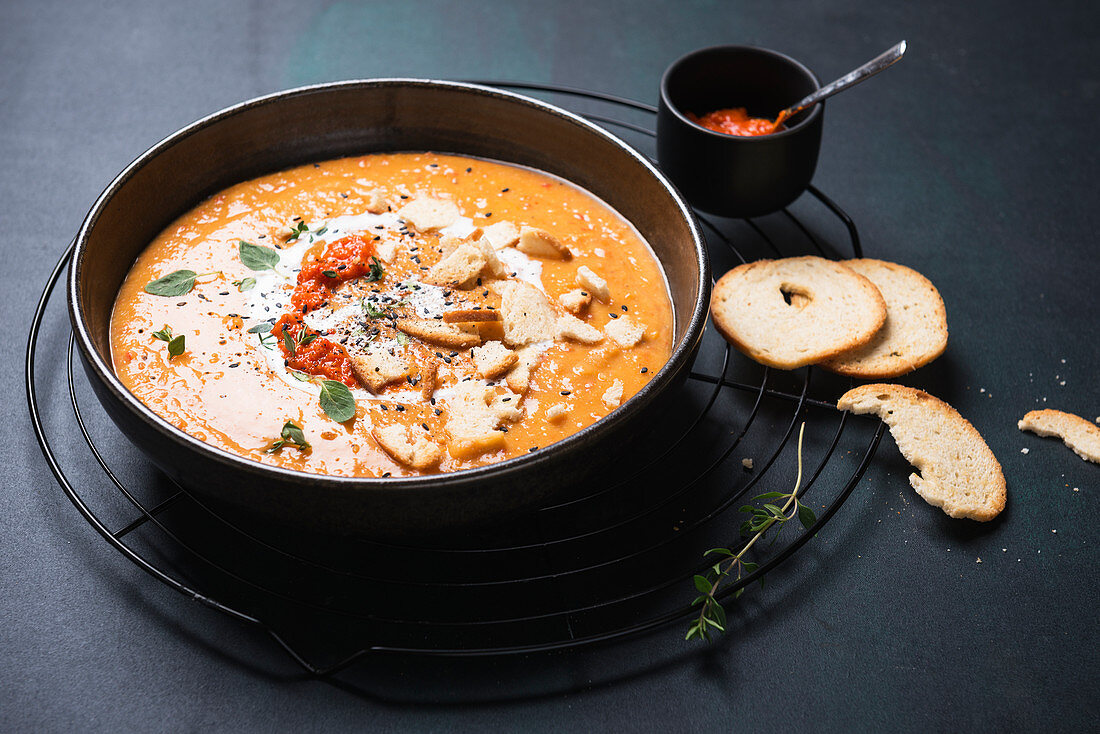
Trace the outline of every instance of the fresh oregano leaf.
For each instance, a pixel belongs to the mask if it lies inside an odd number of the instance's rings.
[[[165,328],[152,333],[152,336],[157,339],[168,342],[172,341],[172,331],[169,326],[165,326]]]
[[[290,334],[288,330],[284,329],[282,333],[283,343],[287,350],[288,354],[292,359],[295,355],[295,343],[293,338]]]
[[[144,288],[145,292],[162,297],[177,297],[189,293],[193,288],[197,275],[193,270],[184,269],[172,272],[146,284]]]
[[[168,352],[171,358],[181,355],[185,350],[185,336],[181,334],[171,339],[168,344]]]
[[[376,256],[372,256],[371,259],[370,269],[369,273],[365,279],[368,282],[372,282],[380,280],[384,274],[384,268],[382,264]]]
[[[273,269],[280,259],[277,251],[272,248],[257,245],[241,240],[239,244],[239,255],[243,264],[251,270],[258,271]]]
[[[266,322],[262,322],[248,329],[248,333],[261,334],[271,332],[273,328],[273,324]]]
[[[810,529],[816,521],[816,515],[810,508],[798,501],[798,519],[805,529]]]
[[[699,575],[695,575],[693,579],[696,589],[705,594],[709,593],[712,588],[711,582],[703,576]]]
[[[332,380],[323,380],[321,384],[320,403],[323,410],[330,418],[339,423],[343,423],[353,418],[356,411],[356,405],[353,395],[347,386],[340,382]]]
[[[247,277],[239,281],[234,281],[233,285],[237,287],[240,292],[245,292],[250,290],[256,286],[256,278],[252,277]]]

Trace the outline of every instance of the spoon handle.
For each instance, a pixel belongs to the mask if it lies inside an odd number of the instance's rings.
[[[884,70],[901,59],[906,49],[906,42],[903,40],[895,46],[863,65],[834,81],[820,88],[800,101],[794,106],[788,109],[787,114],[783,117],[788,117],[814,104],[856,84]]]

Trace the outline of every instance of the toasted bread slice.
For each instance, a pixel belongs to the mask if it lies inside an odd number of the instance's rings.
[[[617,319],[614,319],[605,325],[604,330],[611,338],[621,346],[625,348],[630,348],[635,346],[644,339],[645,331],[643,327],[635,323],[625,316],[621,316]]]
[[[500,310],[502,314],[504,329],[504,343],[510,346],[519,346],[553,338],[556,332],[557,315],[543,292],[528,283],[521,281],[515,281],[503,292]]]
[[[949,337],[944,302],[934,285],[916,270],[897,264],[873,259],[844,260],[844,265],[870,280],[877,287],[886,303],[887,317],[882,329],[866,344],[822,362],[821,366],[836,373],[861,379],[889,379],[908,373],[931,362],[944,352]]]
[[[518,360],[516,353],[506,347],[499,341],[490,341],[481,346],[472,349],[471,354],[478,373],[482,378],[492,380],[502,375],[514,366]]]
[[[419,232],[435,232],[453,223],[461,216],[461,212],[456,204],[452,201],[425,196],[421,196],[414,199],[398,211],[398,216],[408,223]]]
[[[566,310],[575,315],[579,315],[585,311],[591,303],[592,297],[590,293],[579,289],[575,289],[559,296],[559,302]]]
[[[520,235],[519,229],[512,223],[508,221],[500,221],[483,228],[484,235],[490,242],[494,249],[502,249],[514,245],[518,242]]]
[[[977,430],[950,405],[920,390],[893,384],[869,384],[847,391],[838,402],[838,408],[859,414],[875,413],[886,423],[902,454],[920,472],[910,475],[910,483],[920,496],[952,517],[964,517],[979,521],[990,521],[1003,510],[1006,500],[1006,484],[1001,466]]]
[[[814,255],[776,260],[762,260],[741,265],[723,275],[712,291],[711,310],[717,330],[739,350],[760,363],[782,369],[792,369],[819,362],[866,344],[882,326],[886,318],[886,304],[878,290],[869,280],[843,265]]]
[[[558,316],[556,324],[557,332],[557,338],[587,344],[595,344],[603,340],[604,334],[597,328],[569,314]]]
[[[424,282],[440,286],[449,286],[461,288],[468,287],[487,265],[487,261],[484,254],[477,245],[470,243],[464,243],[459,245],[441,260],[431,267],[424,277]]]
[[[1019,429],[1033,432],[1040,436],[1061,438],[1066,445],[1084,460],[1100,464],[1100,427],[1077,415],[1052,409],[1029,411],[1018,424]]]
[[[404,358],[391,354],[388,350],[380,348],[372,348],[362,351],[349,351],[349,356],[353,372],[360,383],[371,392],[376,393],[389,384],[404,379],[409,373],[409,365]]]
[[[502,316],[499,310],[479,309],[463,309],[444,313],[442,320],[446,323],[476,323],[483,322],[502,321]]]
[[[603,302],[608,302],[610,298],[610,290],[607,281],[586,266],[582,266],[577,270],[576,279],[576,283],[582,288],[581,295],[583,296],[590,295]]]
[[[481,342],[479,336],[462,330],[456,326],[432,319],[405,318],[396,320],[396,326],[399,330],[408,335],[429,343],[458,349],[471,347]]]

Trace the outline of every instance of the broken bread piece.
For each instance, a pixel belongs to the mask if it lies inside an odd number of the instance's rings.
[[[365,196],[365,207],[368,212],[374,214],[380,214],[389,210],[389,204],[384,190],[376,188],[368,192]]]
[[[490,341],[481,346],[472,349],[471,355],[478,373],[484,379],[492,380],[502,375],[514,366],[518,360],[516,353],[505,346],[499,341]]]
[[[910,475],[910,483],[919,495],[930,504],[940,507],[949,517],[989,521],[1003,510],[1006,500],[1006,484],[1001,466],[977,430],[950,405],[920,390],[893,384],[867,384],[848,391],[838,401],[837,408],[858,414],[876,414],[886,423],[901,453],[919,471]]]
[[[582,294],[590,294],[599,300],[606,303],[610,298],[610,290],[607,281],[586,266],[581,266],[578,270],[576,276],[576,282],[583,289]]]
[[[542,350],[533,345],[522,347],[516,350],[517,362],[507,375],[505,382],[510,390],[519,395],[524,395],[528,389],[534,372],[537,368],[541,360]]]
[[[721,277],[713,288],[710,309],[716,327],[724,338],[749,357],[762,364],[782,369],[794,369],[826,360],[868,343],[885,322],[887,313],[885,300],[871,281],[842,264],[814,256],[805,256],[776,260],[762,260],[737,266]]]
[[[576,289],[560,295],[558,301],[566,310],[575,315],[579,315],[585,311],[591,302],[592,296],[588,292]]]
[[[1029,431],[1044,437],[1058,437],[1082,459],[1100,464],[1100,427],[1075,414],[1049,409],[1029,411],[1018,423],[1018,428],[1022,431]]]
[[[603,340],[604,336],[597,328],[571,315],[566,314],[558,317],[556,325],[558,338],[586,344],[595,344]]]
[[[476,334],[467,332],[456,326],[432,319],[408,318],[396,319],[395,325],[399,330],[408,335],[429,343],[459,349],[471,347],[480,343],[480,337]]]
[[[545,294],[531,284],[521,281],[509,282],[507,288],[503,290],[500,310],[503,319],[504,333],[504,342],[509,346],[519,346],[553,338],[556,331],[557,316]]]
[[[505,442],[505,433],[501,429],[505,423],[517,420],[522,417],[522,409],[519,405],[520,397],[509,393],[499,394],[493,389],[476,382],[462,382],[454,387],[447,399],[447,415],[445,428],[450,438],[447,445],[448,452],[457,459],[465,459],[502,448]]]
[[[423,470],[437,466],[443,457],[442,448],[425,434],[418,434],[414,441],[409,441],[407,428],[398,422],[381,428],[376,426],[371,428],[371,435],[382,449],[393,459],[414,469]]]
[[[419,196],[403,207],[398,212],[398,216],[409,224],[416,230],[423,233],[435,232],[448,226],[453,223],[461,216],[461,212],[456,204],[449,200],[423,196]]]
[[[494,249],[502,249],[514,245],[518,242],[520,235],[519,229],[512,223],[508,221],[500,221],[483,228],[484,237],[488,239]]]
[[[470,243],[464,243],[459,245],[441,260],[431,267],[422,280],[430,284],[441,286],[451,286],[459,288],[464,288],[474,281],[488,263],[484,253],[477,245]]]
[[[377,393],[387,385],[405,378],[409,373],[409,366],[403,358],[391,354],[389,350],[377,347],[359,351],[348,351],[353,373],[363,386],[373,393]]]
[[[621,346],[625,348],[630,348],[635,346],[644,339],[645,332],[644,328],[630,320],[629,317],[621,316],[605,325],[604,330],[611,338]]]
[[[602,401],[608,408],[615,409],[621,404],[623,395],[624,386],[621,380],[615,379],[612,385],[602,395]]]
[[[573,254],[560,240],[544,230],[535,227],[523,226],[520,230],[518,240],[515,246],[520,251],[528,255],[563,260],[570,260]]]

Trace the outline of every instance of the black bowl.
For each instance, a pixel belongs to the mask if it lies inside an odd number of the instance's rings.
[[[819,88],[817,77],[802,64],[783,54],[761,48],[734,45],[708,48],[689,53],[669,66],[661,80],[657,128],[657,144],[659,165],[692,205],[712,214],[730,217],[753,217],[779,210],[794,201],[808,186],[815,170],[821,137],[824,110],[822,102],[788,119],[785,130],[766,136],[735,136],[711,131],[688,119],[687,111],[699,116],[721,108],[744,107],[751,116],[774,119],[779,112]]]
[[[174,133],[132,162],[104,191],[81,226],[69,276],[69,312],[83,364],[98,399],[123,432],[166,474],[197,495],[259,518],[353,536],[410,539],[492,522],[574,493],[585,477],[605,466],[632,430],[655,418],[670,390],[685,378],[705,327],[710,291],[709,263],[703,239],[690,209],[657,169],[625,143],[575,115],[531,98],[473,85],[438,81],[390,79],[325,84],[277,93],[228,108]],[[675,327],[673,355],[647,386],[612,414],[565,440],[528,455],[481,468],[440,475],[382,479],[323,476],[266,466],[215,448],[179,430],[136,399],[115,376],[110,363],[109,334],[110,316],[116,293],[135,258],[165,226],[207,196],[237,182],[311,161],[373,152],[427,150],[492,158],[533,167],[569,179],[603,199],[632,222],[652,246],[668,278],[674,306]]]

